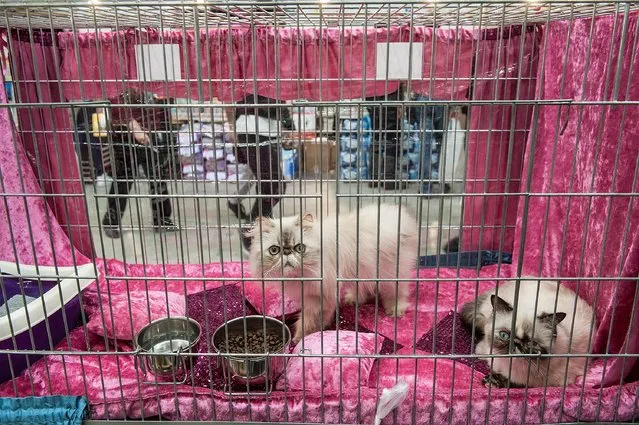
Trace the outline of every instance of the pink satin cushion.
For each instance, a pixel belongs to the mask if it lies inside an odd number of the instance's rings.
[[[339,344],[337,344],[338,332],[334,331],[324,331],[309,335],[295,347],[293,353],[298,354],[304,349],[304,354],[331,354],[372,356],[363,358],[307,357],[293,357],[289,359],[286,368],[285,375],[279,378],[277,388],[282,389],[332,392],[337,392],[341,389],[355,389],[361,386],[368,387],[369,378],[375,359],[372,355],[380,352],[384,337],[371,333],[359,333],[351,331],[339,331]]]
[[[94,305],[87,309],[90,313],[90,319],[86,327],[90,332],[113,339],[124,340],[134,340],[136,334],[151,321],[167,317],[184,316],[186,312],[186,303],[184,295],[161,291],[136,291],[128,294],[113,294],[109,297],[103,293],[101,297],[102,313],[99,305]]]

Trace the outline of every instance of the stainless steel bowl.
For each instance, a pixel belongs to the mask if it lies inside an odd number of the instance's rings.
[[[243,356],[237,353],[231,353],[220,347],[229,337],[237,335],[244,335],[244,333],[259,330],[264,330],[268,333],[276,333],[283,336],[282,347],[276,352],[267,354],[281,354],[287,352],[291,339],[291,332],[287,325],[276,319],[269,317],[255,315],[233,319],[218,327],[212,337],[212,344],[221,359],[225,374],[230,373],[235,381],[252,384],[273,383],[283,371],[286,358],[280,357],[264,356]]]
[[[184,356],[183,353],[191,353],[201,336],[201,329],[199,324],[192,319],[185,317],[173,317],[155,320],[143,328],[137,335],[135,340],[139,354],[142,358],[139,364],[144,374],[148,370],[158,377],[169,378],[182,381],[186,379],[186,373],[192,366],[192,356]]]

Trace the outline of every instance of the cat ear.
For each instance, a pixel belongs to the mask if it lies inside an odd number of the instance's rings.
[[[271,229],[272,225],[271,221],[267,218],[263,217],[257,217],[252,227],[243,234],[249,238],[254,238],[262,232],[267,231]]]
[[[566,313],[558,312],[553,315],[553,313],[544,313],[538,316],[538,318],[541,322],[554,329],[560,323],[566,318]],[[554,321],[553,319],[554,316]]]
[[[271,224],[271,220],[265,217],[260,216],[255,219],[254,226],[259,232],[260,228],[262,231],[266,230],[270,230],[272,226]]]
[[[491,294],[491,303],[495,311],[498,311],[511,312],[513,309],[508,302],[507,302],[501,298],[493,294],[492,296]]]
[[[311,227],[314,219],[312,214],[309,213],[304,215],[300,221],[298,221],[298,225],[300,225],[301,224],[302,229],[307,229]]]

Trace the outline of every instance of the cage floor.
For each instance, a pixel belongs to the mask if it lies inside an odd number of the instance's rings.
[[[106,209],[108,186],[86,186],[87,203],[94,242],[98,256],[104,258],[115,258],[131,263],[178,263],[187,264],[245,260],[247,254],[242,252],[239,234],[239,222],[228,208],[226,194],[234,193],[235,184],[225,182],[220,184],[189,181],[178,181],[171,184],[170,192],[173,197],[174,220],[181,226],[181,232],[156,234],[153,230],[147,183],[137,182],[130,194],[122,223],[123,235],[118,239],[111,239],[105,236],[100,223]],[[435,227],[429,231],[429,226],[443,225],[442,240],[447,240],[447,232],[457,230],[461,221],[462,196],[428,197],[417,196],[419,185],[413,182],[403,191],[384,191],[377,188],[369,188],[366,183],[322,182],[315,180],[297,180],[288,184],[286,195],[319,195],[321,187],[322,198],[285,198],[281,203],[281,215],[290,215],[308,212],[319,215],[321,204],[324,210],[335,211],[338,198],[340,211],[349,210],[357,206],[357,200],[361,199],[363,204],[376,202],[382,194],[382,202],[399,202],[399,195],[409,194],[401,197],[401,202],[414,211],[421,209],[422,256],[439,252]],[[249,200],[244,200],[245,206],[249,207]]]

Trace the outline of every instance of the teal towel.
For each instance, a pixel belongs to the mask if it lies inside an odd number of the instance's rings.
[[[61,396],[51,396],[47,397],[5,398],[0,398],[0,424],[21,425],[81,425],[87,411],[88,404],[84,397]]]

